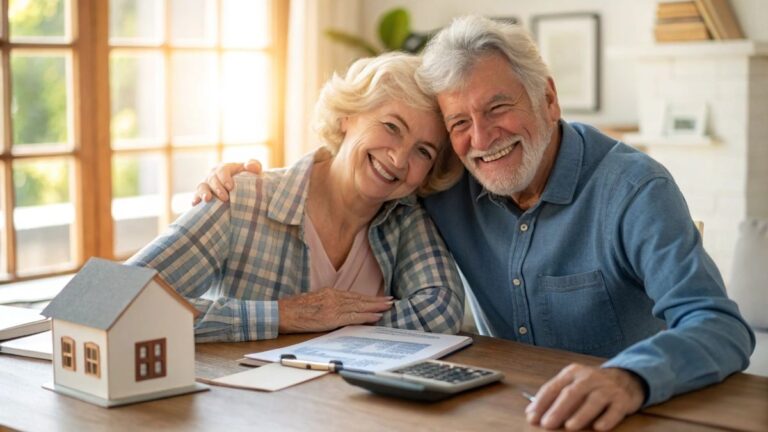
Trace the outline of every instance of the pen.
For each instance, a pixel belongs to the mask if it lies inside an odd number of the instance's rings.
[[[536,397],[533,395],[527,392],[524,391],[520,394],[530,402],[534,402],[536,401]]]
[[[322,371],[337,372],[343,368],[342,362],[336,360],[332,360],[328,363],[300,360],[296,359],[296,356],[292,354],[282,354],[280,361],[281,365],[296,368],[313,370]]]

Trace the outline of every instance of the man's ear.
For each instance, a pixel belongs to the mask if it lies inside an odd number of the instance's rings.
[[[552,77],[547,77],[547,85],[545,91],[545,100],[547,113],[549,114],[550,120],[556,121],[560,120],[561,116],[561,111],[557,94],[555,83]]]

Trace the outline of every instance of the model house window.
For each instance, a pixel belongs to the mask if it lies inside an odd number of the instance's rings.
[[[141,381],[149,379],[162,377],[166,376],[166,338],[141,342],[137,342],[135,346],[136,381]]]
[[[99,347],[96,343],[88,342],[84,344],[85,360],[85,375],[92,375],[98,378],[100,377],[100,362]]]
[[[61,337],[61,353],[62,367],[67,370],[74,371],[76,370],[75,355],[75,342],[73,338],[67,337]]]

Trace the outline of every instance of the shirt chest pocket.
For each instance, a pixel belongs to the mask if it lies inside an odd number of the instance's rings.
[[[600,356],[612,356],[622,349],[623,337],[615,311],[601,272],[597,270],[591,272],[562,276],[539,276],[538,281],[540,290],[539,302],[541,322],[541,328],[537,331],[537,344],[582,353]],[[538,340],[541,335],[543,340]]]

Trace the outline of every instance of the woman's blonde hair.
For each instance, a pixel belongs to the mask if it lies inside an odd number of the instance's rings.
[[[370,111],[391,100],[397,100],[419,110],[432,111],[441,118],[436,99],[418,84],[415,78],[416,69],[421,65],[420,57],[400,52],[396,52],[358,60],[351,65],[344,76],[334,75],[322,88],[315,110],[315,126],[327,150],[334,155],[338,152],[344,137],[340,121],[345,117]],[[447,189],[457,181],[463,172],[463,166],[452,150],[447,141],[441,146],[433,166],[424,182],[416,192],[422,196]]]

